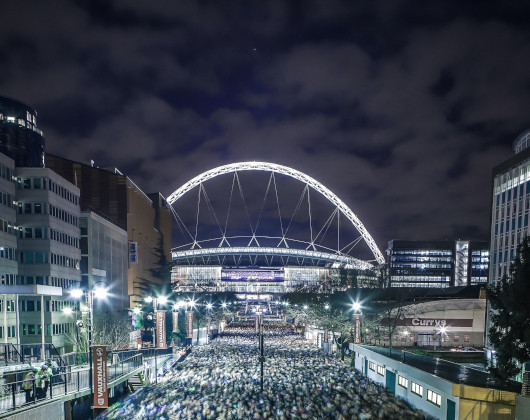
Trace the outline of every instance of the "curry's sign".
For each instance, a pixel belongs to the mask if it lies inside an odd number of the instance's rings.
[[[382,324],[390,324],[398,326],[428,327],[434,328],[449,327],[473,327],[473,319],[454,319],[432,318],[427,318],[413,317],[415,318],[392,319],[386,318],[382,320]]]
[[[108,408],[108,399],[107,376],[107,351],[106,346],[92,346],[93,368],[93,377],[94,391],[93,408]]]
[[[159,349],[163,349],[167,348],[166,343],[166,331],[165,318],[166,312],[163,310],[158,310],[156,313],[156,332],[157,338],[156,347]]]

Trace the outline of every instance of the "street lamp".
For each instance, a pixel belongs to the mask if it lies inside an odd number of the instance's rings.
[[[91,412],[91,418],[93,418],[94,411],[93,406],[93,394],[92,361],[92,334],[93,312],[93,306],[94,296],[98,299],[105,299],[108,295],[108,283],[101,281],[95,283],[92,287],[86,291],[79,289],[73,289],[70,293],[73,298],[78,299],[85,295],[85,299],[88,310],[87,324],[89,363],[89,382],[90,388]],[[106,287],[96,286],[100,283],[103,283]]]

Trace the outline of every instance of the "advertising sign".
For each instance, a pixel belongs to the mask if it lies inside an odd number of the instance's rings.
[[[173,315],[173,328],[172,332],[174,333],[178,333],[179,331],[178,324],[178,320],[179,312],[175,312],[174,310]]]
[[[156,315],[156,347],[159,349],[163,349],[167,348],[166,343],[166,329],[165,320],[166,310],[157,310]]]
[[[328,338],[328,332],[326,329],[324,332],[324,343],[328,343],[329,339]]]
[[[92,346],[93,372],[94,395],[93,404],[94,408],[108,408],[108,399],[107,376],[107,351],[106,346]]]
[[[354,323],[354,344],[361,344],[362,328],[362,314],[357,314],[357,313],[353,315]]]
[[[193,311],[186,311],[186,338],[190,338],[189,339],[193,338]]]
[[[138,247],[137,242],[129,242],[129,263],[134,263],[134,264],[138,263],[138,256],[137,251]]]

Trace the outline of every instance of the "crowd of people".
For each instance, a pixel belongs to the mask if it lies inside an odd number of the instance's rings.
[[[382,387],[368,380],[346,362],[330,357],[299,335],[293,333],[288,329],[273,328],[265,329],[265,355],[263,385],[262,393],[257,333],[252,328],[239,326],[227,330],[208,345],[194,348],[185,360],[177,364],[155,385],[146,386],[124,400],[115,404],[101,415],[100,419],[275,419],[285,420],[292,419],[425,419],[425,415],[409,406],[405,401],[397,398]]]

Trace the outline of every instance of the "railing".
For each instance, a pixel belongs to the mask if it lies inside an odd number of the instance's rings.
[[[89,368],[84,368],[74,371],[69,368],[63,368],[66,372],[53,375],[44,388],[37,387],[35,381],[30,381],[18,380],[7,383],[0,386],[0,414],[28,405],[89,389]],[[107,374],[108,382],[128,374],[143,365],[143,356],[140,354],[136,354],[118,363],[107,365]]]
[[[21,345],[4,343],[0,345],[0,361],[6,365],[11,364],[35,362],[51,360],[56,362],[60,366],[65,366],[64,362],[53,344],[48,343],[44,345],[44,355],[42,351],[43,347],[42,344],[23,344]]]

